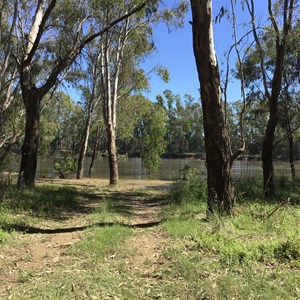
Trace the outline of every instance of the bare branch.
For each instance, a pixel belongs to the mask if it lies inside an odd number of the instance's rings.
[[[244,115],[246,107],[245,83],[244,74],[244,67],[243,62],[241,59],[240,53],[238,45],[237,33],[236,24],[236,19],[233,0],[231,0],[231,5],[233,17],[233,31],[235,44],[235,48],[238,60],[238,66],[241,84],[241,92],[243,104],[240,113],[240,140],[241,146],[236,153],[233,154],[231,158],[231,165],[233,162],[233,160],[243,153],[245,150],[245,143],[243,127]]]

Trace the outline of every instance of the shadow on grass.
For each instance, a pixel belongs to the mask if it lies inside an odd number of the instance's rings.
[[[149,193],[135,192],[111,192],[108,199],[111,205],[110,211],[120,214],[124,216],[133,217],[137,216],[142,217],[141,212],[145,212],[143,217],[145,218],[151,217],[147,213],[151,214],[155,208],[160,207],[168,203],[168,195],[149,195]]]
[[[48,220],[65,220],[70,219],[79,214],[88,215],[101,210],[102,206],[109,202],[108,209],[110,213],[125,217],[132,218],[138,217],[138,222],[135,224],[123,224],[110,222],[106,222],[93,224],[93,226],[111,226],[116,224],[136,228],[145,228],[158,225],[161,222],[151,216],[154,210],[167,202],[167,198],[165,193],[152,195],[149,191],[145,192],[125,191],[108,191],[98,192],[78,191],[75,187],[67,186],[45,185],[26,190],[20,190],[12,189],[7,191],[6,200],[1,204],[12,217],[7,222],[7,218],[3,217],[1,222],[1,210],[0,213],[0,227],[8,232],[15,231],[30,233],[52,234],[79,231],[89,228],[91,226],[83,226],[66,228],[50,229],[46,229],[30,226],[26,218],[32,216]],[[24,214],[25,218],[19,218],[14,216],[20,215]]]
[[[110,222],[96,223],[92,225],[81,226],[75,227],[62,228],[48,229],[40,228],[32,226],[20,225],[12,226],[14,231],[23,232],[27,233],[28,234],[52,234],[67,233],[83,231],[93,227],[110,227],[116,225],[118,225],[130,228],[149,228],[160,225],[162,221],[156,221],[152,222],[133,224],[127,224]]]

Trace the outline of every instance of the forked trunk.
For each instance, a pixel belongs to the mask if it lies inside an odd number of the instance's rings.
[[[218,66],[214,48],[212,22],[212,0],[205,1],[191,0],[193,20],[193,44],[194,52],[201,89],[201,98],[203,110],[205,140],[208,195],[208,213],[216,212],[223,214],[232,215],[234,206],[234,193],[232,184],[230,168],[231,166],[231,151],[229,138],[226,129],[222,106],[221,95],[220,80]]]

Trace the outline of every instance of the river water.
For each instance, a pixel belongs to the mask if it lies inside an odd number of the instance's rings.
[[[180,178],[181,174],[180,169],[181,171],[186,165],[192,168],[196,168],[205,176],[206,172],[205,163],[203,160],[185,159],[162,159],[161,166],[150,176],[154,179],[171,180]],[[129,158],[125,161],[119,162],[119,173],[121,179],[139,179],[148,178],[140,158]],[[249,161],[243,160],[245,161],[236,160],[233,165],[232,170],[232,175],[235,177],[245,177],[262,176],[262,162],[253,160]],[[37,177],[55,177],[54,168],[54,161],[50,159],[45,160],[39,160],[37,170]],[[102,158],[95,161],[93,176],[95,178],[109,178],[109,170],[107,158]],[[274,162],[275,171],[275,175],[286,176],[290,176],[289,164],[286,162]],[[88,156],[85,160],[84,169],[84,177],[88,177],[88,171],[90,162],[90,158]],[[295,163],[296,169],[296,174],[300,169],[300,161]]]

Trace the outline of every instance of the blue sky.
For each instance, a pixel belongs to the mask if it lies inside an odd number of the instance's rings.
[[[184,28],[175,30],[169,33],[165,25],[162,24],[154,28],[154,36],[157,49],[157,52],[147,59],[145,63],[145,68],[151,69],[154,65],[158,63],[165,67],[169,70],[171,79],[168,83],[164,83],[161,79],[153,74],[151,77],[151,91],[147,96],[154,101],[157,94],[161,94],[166,89],[170,89],[175,94],[179,94],[182,96],[187,93],[192,95],[195,99],[199,99],[199,84],[194,57],[192,45],[192,28],[188,21],[192,20],[190,8],[185,18],[185,23]],[[224,61],[224,54],[233,43],[232,32],[232,26],[225,16],[220,23],[214,24],[214,33],[215,47],[219,62],[220,68],[222,68],[222,61]],[[246,31],[245,23],[249,20],[248,12],[243,12],[240,4],[236,9],[238,29],[240,33]],[[241,98],[240,87],[239,82],[233,80],[228,87],[228,101],[235,101]],[[223,6],[230,11],[230,0],[213,0],[213,13],[215,17]],[[262,12],[267,10],[267,0],[256,0],[255,3],[259,23],[263,20],[260,16]],[[236,58],[234,50],[231,60],[231,64],[234,66]],[[173,3],[173,0],[169,0],[164,2],[168,5],[168,1]]]

